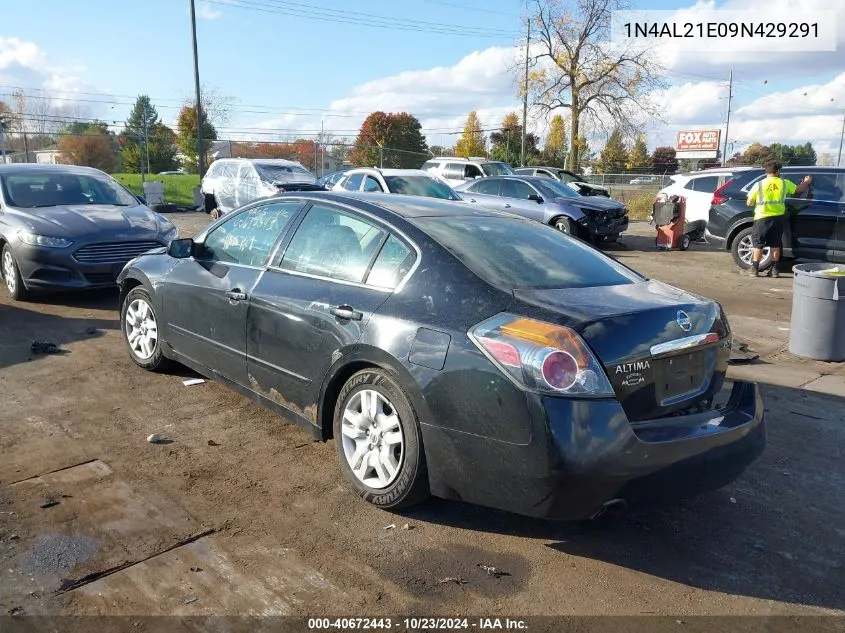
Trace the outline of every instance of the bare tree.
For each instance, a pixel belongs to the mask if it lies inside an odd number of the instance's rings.
[[[610,21],[612,12],[627,9],[626,0],[532,0],[529,10],[534,36],[530,52],[535,69],[529,73],[528,90],[533,103],[547,113],[560,109],[569,109],[571,122],[570,143],[571,169],[578,171],[579,158],[577,149],[582,121],[606,131],[611,128],[630,134],[636,128],[636,115],[644,113],[658,115],[646,98],[649,92],[664,86],[659,65],[654,59],[653,50],[610,42]]]
[[[207,84],[202,84],[201,89],[201,95],[202,107],[205,112],[207,117],[214,127],[219,129],[228,125],[231,119],[233,108],[235,104],[235,98],[224,94],[218,87]],[[183,101],[187,106],[195,103],[195,95],[191,94],[185,97]]]

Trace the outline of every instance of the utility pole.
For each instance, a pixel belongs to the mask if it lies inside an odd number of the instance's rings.
[[[722,162],[722,166],[725,166],[728,160],[727,153],[729,127],[732,99],[732,68],[729,75],[729,91],[727,115]]]
[[[837,162],[837,166],[841,165],[842,156],[843,148],[843,140],[845,140],[845,113],[843,113],[843,124],[841,133],[840,137],[840,141],[839,152]]]
[[[145,176],[144,155],[146,158],[146,170],[150,170],[149,156],[147,112],[146,103],[143,106],[143,123],[144,145],[144,154],[140,156],[141,160],[141,179],[143,184],[145,181]]]
[[[5,139],[4,122],[3,118],[0,118],[0,159],[1,157],[4,164],[7,162],[5,150]]]
[[[27,136],[26,131],[22,132],[22,133],[25,157],[24,162],[29,163],[29,154]]]
[[[530,37],[530,26],[531,20],[529,16],[527,19],[527,35],[526,44],[525,65],[523,109],[522,134],[520,160],[520,165],[525,167],[525,152],[526,144],[527,122],[528,96],[529,59]]]
[[[197,48],[196,27],[195,0],[189,0],[190,8],[192,38],[194,71],[195,93],[196,104],[195,102],[197,133],[198,165],[198,170],[200,178],[204,176],[205,166],[202,126],[202,110]]]

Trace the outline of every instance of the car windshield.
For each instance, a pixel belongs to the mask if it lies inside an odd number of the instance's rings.
[[[644,281],[642,277],[577,239],[571,238],[552,228],[534,221],[505,217],[431,217],[419,218],[413,221],[459,259],[477,275],[495,286],[509,290],[596,287],[629,284]]]
[[[64,172],[56,170],[44,171],[24,170],[20,172],[7,172],[2,177],[3,192],[6,200],[10,206],[21,208],[42,208],[69,205],[92,205],[137,206],[140,202],[118,183],[105,174]]]
[[[541,181],[534,181],[532,184],[538,188],[544,196],[552,198],[561,197],[582,197],[578,193],[567,185],[551,179],[545,179]]]
[[[272,182],[278,180],[291,180],[293,176],[311,176],[310,172],[303,167],[296,165],[257,164],[254,165],[261,179],[267,182]]]
[[[450,200],[461,200],[446,184],[425,176],[385,176],[386,183],[391,193],[429,197]]]
[[[514,170],[510,166],[505,163],[499,162],[488,162],[482,164],[484,171],[488,176],[509,175],[515,174]]]

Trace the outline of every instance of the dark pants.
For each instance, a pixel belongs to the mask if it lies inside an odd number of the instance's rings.
[[[761,249],[766,247],[775,248],[781,248],[784,228],[784,215],[779,215],[762,218],[754,221],[751,238],[753,247],[757,249]]]

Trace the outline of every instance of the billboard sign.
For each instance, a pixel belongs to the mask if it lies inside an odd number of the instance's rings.
[[[720,144],[720,130],[687,130],[678,132],[676,147],[676,151],[679,156],[685,158],[713,158],[717,156]]]

